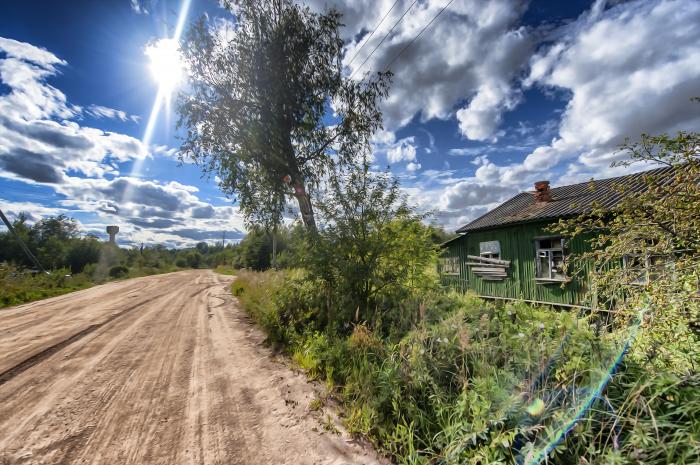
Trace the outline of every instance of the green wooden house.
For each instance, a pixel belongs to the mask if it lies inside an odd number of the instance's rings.
[[[571,278],[563,267],[566,255],[580,253],[588,246],[582,238],[569,239],[552,234],[546,228],[561,218],[573,217],[585,212],[594,202],[606,208],[613,208],[627,195],[633,195],[645,189],[644,175],[661,176],[669,180],[672,168],[660,169],[609,179],[551,188],[548,181],[536,182],[533,191],[520,193],[491,211],[458,229],[459,236],[443,244],[444,249],[439,270],[443,283],[463,292],[469,290],[485,298],[516,300],[570,307],[588,307],[589,284],[587,278]],[[622,195],[618,186],[624,186]]]

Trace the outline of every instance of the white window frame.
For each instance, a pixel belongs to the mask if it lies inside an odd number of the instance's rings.
[[[480,251],[479,256],[484,258],[495,259],[500,259],[500,253],[501,253],[499,241],[488,241],[479,243]]]
[[[649,285],[651,281],[655,277],[661,272],[663,272],[662,268],[664,267],[662,255],[640,254],[627,254],[623,256],[623,267],[630,272],[639,273],[639,277],[632,279],[628,284],[643,286]],[[634,258],[644,258],[643,263],[641,265],[634,265],[629,262]],[[654,262],[660,258],[663,264],[656,263]]]
[[[563,264],[566,257],[565,244],[565,238],[561,236],[548,236],[544,237],[537,237],[534,239],[535,243],[535,280],[543,282],[565,282],[569,279],[564,268],[562,277],[554,277],[553,271],[554,267],[553,252],[561,252]],[[540,258],[544,258],[548,258],[548,276],[543,276],[544,272],[541,268],[541,262]],[[554,241],[558,241],[558,246],[545,248],[540,246],[542,240]]]

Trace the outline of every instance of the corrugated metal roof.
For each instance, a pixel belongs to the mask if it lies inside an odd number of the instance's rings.
[[[665,180],[671,180],[675,167],[667,167],[609,179],[597,180],[566,186],[555,187],[550,189],[552,200],[547,202],[539,202],[535,200],[534,192],[523,192],[457,230],[457,234],[509,224],[560,218],[577,215],[588,211],[593,203],[609,209],[617,205],[624,197],[638,193],[646,189],[645,176],[658,176]],[[623,186],[623,194],[617,186]]]

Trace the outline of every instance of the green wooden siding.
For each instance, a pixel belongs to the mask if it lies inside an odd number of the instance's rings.
[[[463,259],[466,255],[466,243],[461,237],[449,243],[443,252],[442,257],[457,257],[459,261],[459,275],[446,274],[442,274],[441,269],[441,279],[444,284],[460,292],[464,292],[468,289],[466,275],[467,270]]]
[[[477,295],[568,305],[587,305],[586,298],[589,283],[583,277],[573,278],[563,286],[560,282],[547,283],[535,280],[536,266],[535,237],[553,236],[553,234],[545,230],[549,223],[529,223],[519,225],[507,226],[468,233],[460,238],[446,244],[445,256],[459,256],[460,266],[460,276],[443,276],[443,283],[460,291],[473,290]],[[502,281],[487,281],[472,273],[465,263],[469,261],[467,255],[479,255],[479,242],[499,241],[501,250],[500,259],[511,261],[507,277]],[[583,252],[587,246],[582,238],[567,241],[565,254],[573,254]],[[590,270],[585,270],[587,275]]]

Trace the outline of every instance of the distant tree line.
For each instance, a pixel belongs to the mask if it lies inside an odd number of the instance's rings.
[[[87,273],[95,280],[99,281],[107,277],[123,277],[136,270],[136,274],[147,274],[179,268],[203,268],[234,264],[236,244],[231,244],[225,247],[221,244],[212,245],[202,242],[191,248],[171,249],[161,245],[143,247],[123,248],[104,242],[92,234],[83,234],[75,220],[64,215],[43,218],[30,226],[24,213],[13,222],[14,231],[46,270],[65,270],[72,274]],[[5,263],[26,270],[35,270],[36,266],[19,245],[15,236],[8,231],[2,231],[0,235],[0,263]]]
[[[214,268],[224,266],[239,269],[265,270],[273,267],[286,268],[298,266],[305,246],[304,229],[300,223],[279,227],[273,232],[260,227],[252,228],[240,242],[225,245],[200,242],[194,248],[170,249],[161,244],[146,247],[120,248],[102,241],[94,235],[81,233],[76,221],[64,215],[48,217],[29,225],[26,214],[21,214],[13,223],[16,233],[47,270],[68,269],[73,275],[84,272],[108,274],[112,267],[121,266],[127,269],[156,270],[176,268]],[[19,246],[15,237],[8,231],[1,231],[0,236],[0,261],[26,269],[34,269],[35,265]],[[428,226],[431,236],[435,244],[446,239],[446,233],[440,228]]]

